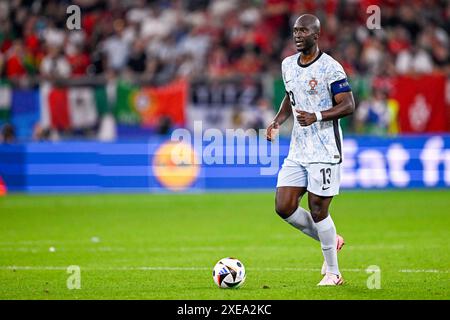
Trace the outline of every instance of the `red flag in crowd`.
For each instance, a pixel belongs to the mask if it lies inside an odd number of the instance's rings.
[[[447,130],[445,93],[446,79],[444,75],[423,75],[418,77],[400,76],[395,79],[394,89],[395,87],[394,98],[399,102],[399,124],[401,133],[445,132]]]

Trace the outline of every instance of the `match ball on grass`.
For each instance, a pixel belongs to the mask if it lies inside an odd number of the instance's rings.
[[[245,281],[246,277],[245,267],[242,262],[235,258],[229,257],[222,259],[218,261],[214,267],[213,272],[213,279],[217,286],[221,288],[238,288],[242,286]]]

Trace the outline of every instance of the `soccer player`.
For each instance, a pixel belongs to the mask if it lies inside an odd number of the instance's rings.
[[[322,269],[323,278],[317,285],[328,286],[340,285],[344,282],[338,267],[337,253],[344,243],[344,239],[336,234],[336,229],[329,212],[329,207],[333,197],[339,193],[340,177],[340,164],[342,160],[342,133],[338,119],[354,113],[354,99],[344,71],[341,65],[330,56],[319,49],[318,44],[320,33],[320,22],[317,17],[305,13],[296,20],[293,30],[293,37],[298,53],[284,59],[282,63],[282,73],[286,94],[281,104],[279,111],[267,129],[266,135],[268,140],[272,141],[274,131],[293,114],[295,118],[289,152],[278,175],[275,205],[276,212],[287,222],[309,236],[320,242],[324,258]],[[308,191],[309,212],[299,206],[299,200]]]

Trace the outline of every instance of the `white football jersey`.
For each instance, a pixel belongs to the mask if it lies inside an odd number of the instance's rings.
[[[289,96],[294,117],[294,126],[292,132],[288,159],[301,163],[340,163],[342,159],[342,131],[338,120],[316,122],[309,126],[303,127],[297,122],[295,109],[310,112],[323,111],[332,108],[336,103],[333,98],[336,93],[351,91],[342,66],[328,54],[321,52],[315,60],[305,65],[300,65],[300,53],[285,58],[282,63],[282,75],[286,92]]]

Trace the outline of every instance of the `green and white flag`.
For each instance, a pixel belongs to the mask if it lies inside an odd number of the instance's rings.
[[[60,129],[86,129],[91,128],[97,124],[101,116],[108,111],[106,92],[104,86],[98,87],[79,87],[59,88],[42,86],[40,91],[41,97],[41,125],[44,127],[50,127]]]

